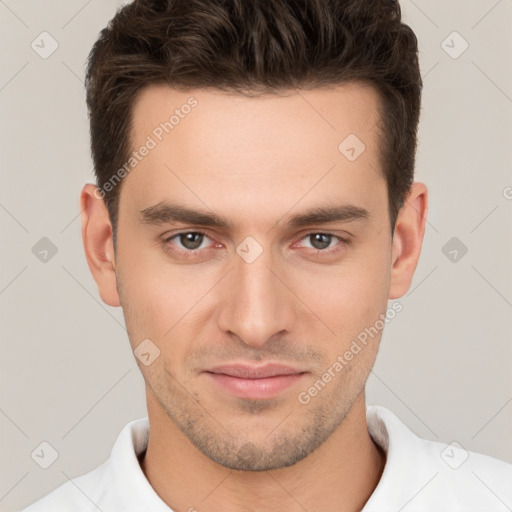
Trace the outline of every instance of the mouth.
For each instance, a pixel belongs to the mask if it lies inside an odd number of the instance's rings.
[[[289,388],[303,379],[308,372],[290,366],[278,364],[268,364],[261,366],[256,366],[244,364],[233,364],[229,365],[218,366],[204,371],[210,380],[220,389],[236,397],[255,400],[270,399]]]

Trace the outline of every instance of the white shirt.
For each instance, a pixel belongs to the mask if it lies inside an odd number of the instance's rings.
[[[473,452],[468,452],[457,446],[422,439],[409,430],[392,412],[381,406],[367,406],[368,430],[373,440],[384,449],[387,455],[385,467],[379,483],[364,508],[362,512],[447,512],[458,511],[499,512],[512,510],[512,465],[497,459]],[[94,470],[65,483],[21,512],[91,512],[99,510],[106,512],[172,512],[151,486],[140,467],[137,456],[146,449],[149,437],[149,423],[147,416],[130,422],[122,429],[113,447],[110,458]]]

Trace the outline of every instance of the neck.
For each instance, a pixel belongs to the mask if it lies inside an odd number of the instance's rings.
[[[287,510],[291,511],[326,512],[342,510],[346,512],[360,511],[373,492],[379,481],[385,464],[385,453],[372,440],[367,429],[364,391],[358,398],[344,420],[333,434],[311,454],[292,466],[268,471],[237,471],[221,466],[202,454],[174,424],[157,404],[155,399],[148,395],[148,412],[151,429],[147,450],[141,461],[141,468],[158,495],[175,511],[192,511],[226,512]]]

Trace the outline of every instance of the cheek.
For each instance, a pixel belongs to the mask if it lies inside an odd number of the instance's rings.
[[[202,295],[201,290],[206,286],[200,286],[200,282],[195,285],[191,280],[183,281],[174,276],[164,275],[150,270],[146,273],[142,268],[136,278],[132,281],[127,294],[127,300],[130,305],[129,309],[130,315],[135,316],[137,324],[163,343],[167,343],[170,339],[175,338],[177,333],[186,325],[189,318],[193,316],[194,307],[200,300]]]
[[[195,272],[191,266],[174,264],[168,260],[162,248],[156,245],[144,247],[137,247],[130,238],[119,241],[119,252],[118,267],[122,282],[123,293],[133,312],[145,317],[160,331],[163,323],[168,329],[191,307],[201,290],[201,272]]]
[[[142,255],[131,253],[129,264],[120,260],[119,268],[122,284],[121,302],[131,344],[133,349],[144,339],[149,338],[161,350],[158,358],[151,366],[140,368],[149,379],[151,375],[158,375],[165,371],[182,380],[182,373],[190,351],[195,349],[201,338],[199,333],[205,321],[203,316],[208,293],[217,279],[214,269],[200,271],[184,265],[172,265],[165,261],[163,257],[155,258],[153,254]]]
[[[122,282],[122,301],[127,325],[133,334],[133,344],[145,338],[154,338],[168,352],[171,345],[173,353],[181,352],[180,341],[197,332],[215,307],[215,297],[229,281],[218,282],[226,269],[214,263],[201,265],[179,265],[167,260],[162,247],[142,248],[119,239],[119,271]],[[340,350],[362,331],[375,323],[379,316],[386,308],[389,289],[390,257],[385,247],[386,240],[377,240],[376,236],[372,241],[367,241],[348,251],[339,263],[327,265],[310,263],[283,268],[283,277],[293,291],[289,298],[290,306],[303,312],[297,320],[297,327],[309,331],[312,337],[329,337],[333,341],[329,346]],[[326,324],[335,335],[324,328]]]
[[[374,323],[386,308],[389,290],[390,276],[389,256],[382,247],[366,246],[352,252],[342,261],[338,264],[333,266],[320,266],[295,272],[293,279],[298,297],[303,297],[304,303],[322,319],[331,329],[344,338],[348,334],[354,334]]]

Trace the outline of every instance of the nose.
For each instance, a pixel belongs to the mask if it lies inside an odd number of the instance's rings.
[[[260,349],[274,337],[290,332],[295,322],[296,300],[293,294],[287,286],[285,272],[274,264],[270,250],[266,250],[254,261],[249,263],[237,255],[234,256],[234,267],[229,273],[224,283],[217,318],[219,328],[223,331],[237,336],[245,345]]]

